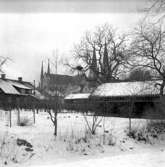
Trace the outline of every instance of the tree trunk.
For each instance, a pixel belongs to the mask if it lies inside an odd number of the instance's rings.
[[[133,111],[134,103],[132,99],[130,102],[130,103],[129,107],[130,105],[129,110],[129,132],[130,134],[132,129],[131,124],[131,120]]]
[[[17,125],[21,124],[20,123],[20,109],[18,107],[17,112]]]
[[[35,125],[35,109],[33,109],[33,122]]]
[[[12,110],[10,110],[9,113],[9,124],[11,128],[12,125]]]
[[[57,111],[54,110],[54,135],[57,136]]]

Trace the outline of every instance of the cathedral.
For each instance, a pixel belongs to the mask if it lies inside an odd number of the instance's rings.
[[[58,93],[60,96],[64,96],[71,93],[76,93],[81,91],[81,90],[83,86],[83,92],[88,92],[88,88],[87,83],[85,80],[85,79],[78,75],[74,76],[65,75],[59,74],[55,74],[51,73],[51,70],[49,61],[48,60],[47,70],[45,73],[44,70],[43,62],[42,61],[41,70],[39,86],[39,89],[43,94],[53,96],[58,92]]]

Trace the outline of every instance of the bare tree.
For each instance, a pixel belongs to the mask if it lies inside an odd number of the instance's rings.
[[[162,80],[162,84],[159,83],[155,86],[160,86],[160,95],[163,95],[163,90],[165,86],[165,38],[165,32],[162,28],[161,25],[149,24],[148,25],[144,24],[146,25],[141,25],[135,30],[133,40],[131,46],[130,53],[132,56],[131,60],[130,58],[129,64],[135,68],[140,67],[151,71],[151,73],[156,79],[160,79]]]
[[[165,17],[165,11],[164,13],[165,9],[165,0],[148,0],[148,7],[143,8],[143,11],[147,12],[146,13],[146,14],[144,18],[145,20],[148,19],[152,19],[152,21],[157,22],[163,21]]]
[[[98,83],[102,83],[111,81],[117,79],[123,71],[124,69],[124,64],[127,58],[128,58],[126,54],[126,44],[127,36],[125,35],[120,36],[116,34],[112,27],[110,25],[106,24],[102,26],[98,26],[94,32],[86,32],[79,44],[75,45],[74,53],[74,57],[76,61],[81,63],[81,66],[77,66],[76,70],[78,70],[82,72],[88,81],[94,81]]]
[[[102,117],[96,116],[98,115],[94,115],[90,118],[92,118],[91,122],[89,121],[86,114],[84,112],[83,114],[84,118],[88,128],[91,134],[94,135],[96,134],[96,131],[102,121]]]
[[[57,136],[57,116],[60,111],[61,113],[61,110],[62,104],[60,99],[58,95],[57,94],[56,98],[54,98],[52,102],[53,102],[51,109],[47,109],[47,111],[50,117],[50,119],[54,126],[54,136]],[[50,104],[50,99],[49,102]]]
[[[151,0],[152,4],[149,8],[149,11],[157,13],[164,13],[165,7],[165,0]],[[162,15],[165,16],[165,14]]]

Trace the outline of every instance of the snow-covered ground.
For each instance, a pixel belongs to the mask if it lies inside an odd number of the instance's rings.
[[[122,118],[105,118],[100,124],[95,136],[91,136],[87,130],[87,126],[82,115],[81,114],[65,113],[58,114],[58,134],[56,138],[53,135],[54,129],[48,114],[44,112],[39,112],[36,116],[36,123],[31,125],[22,127],[16,125],[16,110],[12,115],[13,120],[11,129],[8,125],[8,113],[1,110],[0,117],[0,141],[1,145],[0,154],[0,166],[25,167],[32,166],[55,166],[60,167],[64,166],[71,167],[84,166],[82,167],[113,166],[118,167],[132,166],[136,167],[143,166],[161,167],[165,166],[165,138],[163,134],[159,138],[151,139],[149,143],[145,143],[144,141],[137,141],[130,138],[126,135],[126,131],[128,128],[129,120]],[[146,120],[136,120],[132,120],[132,128],[137,127],[139,128],[145,126],[147,122]],[[27,145],[18,145],[18,139],[25,140],[32,145],[32,150],[27,151]],[[21,112],[21,116],[27,116],[33,123],[33,112],[25,111]],[[92,117],[88,116],[89,123],[92,119]]]

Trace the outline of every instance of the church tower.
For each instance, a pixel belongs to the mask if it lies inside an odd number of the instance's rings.
[[[44,73],[43,69],[44,71],[43,66],[43,60],[42,63],[41,68],[40,81],[40,88],[42,91],[43,87],[43,82],[44,77]]]
[[[90,67],[89,77],[92,79],[96,79],[97,75],[96,76],[97,70],[97,64],[96,51],[95,47],[94,45],[93,52],[93,56],[91,62],[92,60]]]
[[[49,76],[50,72],[50,65],[49,60],[48,58],[48,64],[47,73]]]
[[[109,73],[109,65],[108,54],[106,41],[105,40],[105,44],[103,58],[103,71],[107,76]]]

